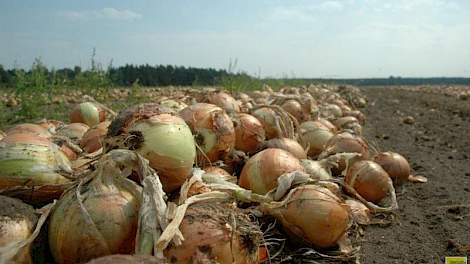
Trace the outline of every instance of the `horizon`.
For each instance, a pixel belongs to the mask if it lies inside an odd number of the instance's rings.
[[[462,0],[398,0],[390,3],[374,0],[309,1],[273,1],[265,0],[253,2],[245,0],[234,3],[225,0],[214,2],[209,0],[172,2],[168,1],[99,1],[64,2],[53,0],[46,3],[29,0],[18,2],[0,3],[0,24],[9,26],[0,28],[0,32],[8,41],[0,41],[0,63],[6,68],[30,68],[35,58],[40,57],[49,68],[58,68],[79,66],[89,69],[92,49],[96,47],[96,61],[105,66],[112,60],[115,67],[127,64],[171,65],[189,67],[223,69],[228,70],[230,62],[238,61],[235,72],[242,71],[254,76],[266,78],[329,79],[357,79],[398,77],[405,78],[470,78],[470,51],[467,46],[470,41],[470,3]]]

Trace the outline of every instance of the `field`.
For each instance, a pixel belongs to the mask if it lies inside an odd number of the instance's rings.
[[[415,87],[360,87],[361,93],[367,97],[366,107],[361,110],[367,118],[363,133],[369,144],[379,151],[393,151],[401,154],[408,159],[414,175],[423,175],[428,179],[428,183],[407,183],[396,189],[399,208],[391,223],[366,226],[364,234],[360,239],[360,263],[443,263],[444,256],[461,256],[470,255],[470,101],[468,97],[470,88],[447,89]],[[0,129],[4,131],[14,124],[37,121],[43,118],[63,120],[67,122],[69,110],[89,93],[96,100],[117,112],[127,106],[145,102],[154,102],[174,93],[175,88],[162,88],[168,90],[162,94],[154,88],[145,88],[136,86],[131,88],[118,88],[110,90],[60,90],[45,94],[23,94],[19,96],[10,92],[5,92],[1,99],[3,103],[0,116]]]

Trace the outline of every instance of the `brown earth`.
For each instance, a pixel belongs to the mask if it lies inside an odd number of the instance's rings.
[[[369,98],[368,106],[363,111],[367,118],[365,137],[381,151],[395,151],[408,158],[415,174],[427,176],[428,183],[407,183],[401,188],[397,189],[399,206],[398,223],[388,227],[367,226],[361,251],[361,263],[443,263],[444,256],[464,256],[470,254],[470,102],[442,95],[406,91],[393,88],[362,88],[363,93]],[[408,116],[413,117],[415,122],[411,124],[404,124],[403,119]]]

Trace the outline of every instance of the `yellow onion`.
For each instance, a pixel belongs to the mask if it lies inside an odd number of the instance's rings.
[[[261,123],[264,129],[265,133],[266,139],[270,139],[282,136],[277,128],[277,115],[275,111],[273,109],[265,107],[262,107],[252,112],[252,115],[258,119]]]
[[[88,153],[92,153],[98,150],[103,147],[103,142],[106,135],[108,131],[108,128],[111,122],[109,121],[104,121],[93,127],[88,130],[82,137],[80,141],[80,146],[84,151]]]
[[[241,173],[239,181],[239,185],[245,189],[249,189],[258,194],[264,194],[277,186],[277,178],[285,173],[296,171],[305,171],[297,158],[285,150],[273,148],[268,148],[251,157],[244,166]]]
[[[105,121],[106,116],[106,112],[94,103],[90,102],[85,102],[78,105],[74,108],[70,114],[70,123],[82,123],[86,124],[91,127],[96,125],[101,122]]]
[[[325,164],[324,160],[320,161],[305,159],[301,159],[301,163],[305,171],[312,179],[319,180],[327,180],[332,178],[332,174],[330,169],[327,164]]]
[[[73,142],[78,144],[84,135],[89,129],[88,125],[81,123],[71,123],[57,129],[57,135],[64,136],[68,138]]]
[[[336,127],[339,130],[343,130],[347,129],[352,131],[357,135],[361,135],[362,133],[362,127],[357,119],[358,118],[356,118],[352,116],[344,116],[346,117],[341,117],[337,119],[334,120],[333,123]]]
[[[298,120],[298,122],[302,122],[308,120],[309,118],[310,117],[308,112],[305,112],[301,104],[296,100],[287,100],[287,101],[283,103],[281,107]]]
[[[38,220],[33,207],[16,199],[4,196],[0,196],[0,249],[8,245],[28,239],[32,234]],[[7,263],[14,263],[31,264],[33,263],[31,255],[31,246],[29,245],[19,250],[19,252],[11,259],[6,261],[12,261]],[[0,261],[2,257],[0,253]]]
[[[343,116],[343,112],[340,107],[334,104],[327,104],[320,107],[320,112],[321,116],[327,119],[335,119]]]
[[[380,201],[387,196],[391,180],[389,176],[385,170],[378,164],[372,161],[362,160],[353,163],[348,169],[346,175],[344,179],[345,183],[355,189],[359,195],[360,195],[365,199],[370,202],[376,203]]]
[[[149,104],[145,104],[140,106],[124,110],[118,116],[110,126],[108,134],[109,139],[120,135],[124,137],[126,143],[124,147],[135,150],[149,160],[151,167],[157,170],[165,191],[170,192],[175,190],[180,187],[191,173],[196,155],[196,149],[194,140],[190,129],[182,118],[164,112],[158,105]]]
[[[138,216],[141,203],[141,188],[132,181],[126,178],[113,160],[103,158],[98,165],[98,169],[93,173],[91,181],[79,185],[65,193],[57,203],[51,215],[49,226],[49,243],[52,255],[58,264],[71,263],[82,263],[98,257],[114,254],[128,254],[134,252],[135,240],[138,223]]]
[[[263,204],[260,209],[265,213],[273,216],[278,219],[288,234],[308,245],[320,248],[328,248],[337,245],[337,241],[341,238],[348,228],[350,223],[350,217],[347,205],[337,196],[328,189],[315,185],[305,185],[291,190],[282,201]]]
[[[304,147],[308,147],[307,155],[315,157],[319,154],[325,149],[326,145],[329,141],[334,135],[328,128],[318,121],[308,121],[300,124],[300,139]]]
[[[282,149],[289,152],[290,153],[298,159],[305,159],[307,158],[307,154],[306,152],[298,142],[292,139],[286,138],[275,138],[266,142],[266,144],[265,144],[267,148],[275,148]]]
[[[236,113],[240,112],[240,104],[241,103],[236,100],[230,95],[224,92],[221,91],[217,92],[211,93],[208,95],[208,99],[209,103],[216,105],[220,107],[226,111],[228,113]]]
[[[179,227],[184,239],[183,243],[179,246],[171,245],[163,252],[170,263],[180,264],[193,263],[245,264],[255,264],[259,263],[259,257],[258,250],[261,243],[261,233],[258,226],[250,222],[248,216],[232,205],[224,203],[200,202],[189,206]]]
[[[72,173],[71,166],[69,159],[59,150],[59,147],[47,139],[29,134],[21,134],[17,133],[6,136],[0,143],[0,189],[4,189],[20,187],[24,190],[18,193],[18,197],[38,202],[42,200],[49,201],[61,195],[65,184],[69,183],[69,180],[63,176]]]
[[[168,262],[165,262],[155,257],[142,255],[121,255],[117,254],[119,255],[113,255],[97,258],[86,263],[89,264],[165,264]]]
[[[316,121],[320,122],[322,124],[330,130],[331,132],[336,133],[337,131],[336,126],[332,124],[329,120],[322,118],[318,118]]]
[[[240,150],[249,154],[254,153],[260,149],[265,139],[265,132],[263,126],[259,120],[255,117],[249,114],[241,113],[237,117],[233,119],[233,123],[235,131],[236,140],[235,141],[235,149]]]
[[[343,132],[336,135],[330,139],[326,146],[325,151],[321,153],[320,157],[323,158],[332,155],[340,153],[357,153],[361,154],[362,159],[369,159],[369,150],[367,142],[361,137],[347,132]],[[339,163],[338,169],[341,173],[346,167],[346,161],[342,158]]]
[[[370,223],[371,213],[369,208],[362,203],[354,199],[347,199],[345,202],[348,206],[351,212],[352,217],[354,220],[356,222],[363,225],[366,225]]]
[[[197,159],[199,164],[202,165],[222,159],[227,153],[232,150],[235,145],[235,132],[232,120],[230,118],[221,107],[210,104],[202,103],[198,103],[181,110],[180,115],[188,125],[196,138],[196,142],[200,148],[198,151]]]
[[[210,167],[206,167],[203,169],[205,172],[204,176],[205,175],[209,174],[214,175],[229,182],[236,183],[237,183],[237,178],[229,173],[225,170],[221,168],[213,166],[208,166]]]
[[[344,113],[344,116],[352,116],[356,118],[362,126],[363,125],[365,124],[365,117],[363,113],[361,111],[357,110],[352,110],[354,111],[349,111]]]
[[[410,166],[407,160],[401,155],[397,153],[393,152],[384,152],[378,154],[374,157],[374,161],[380,165],[387,173],[390,177],[394,183],[400,184],[408,180],[411,170]]]
[[[37,124],[24,123],[26,124],[22,124],[16,125],[8,130],[6,132],[7,135],[12,134],[23,134],[27,133],[33,135],[46,138],[50,138],[52,135],[47,128],[45,128]]]

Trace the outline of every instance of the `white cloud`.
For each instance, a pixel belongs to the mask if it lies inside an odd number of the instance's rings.
[[[112,20],[116,20],[131,21],[141,19],[142,15],[133,11],[126,9],[121,10],[111,7],[107,7],[99,10],[68,11],[62,12],[61,11],[60,15],[68,19],[73,20],[99,20],[103,19]]]

